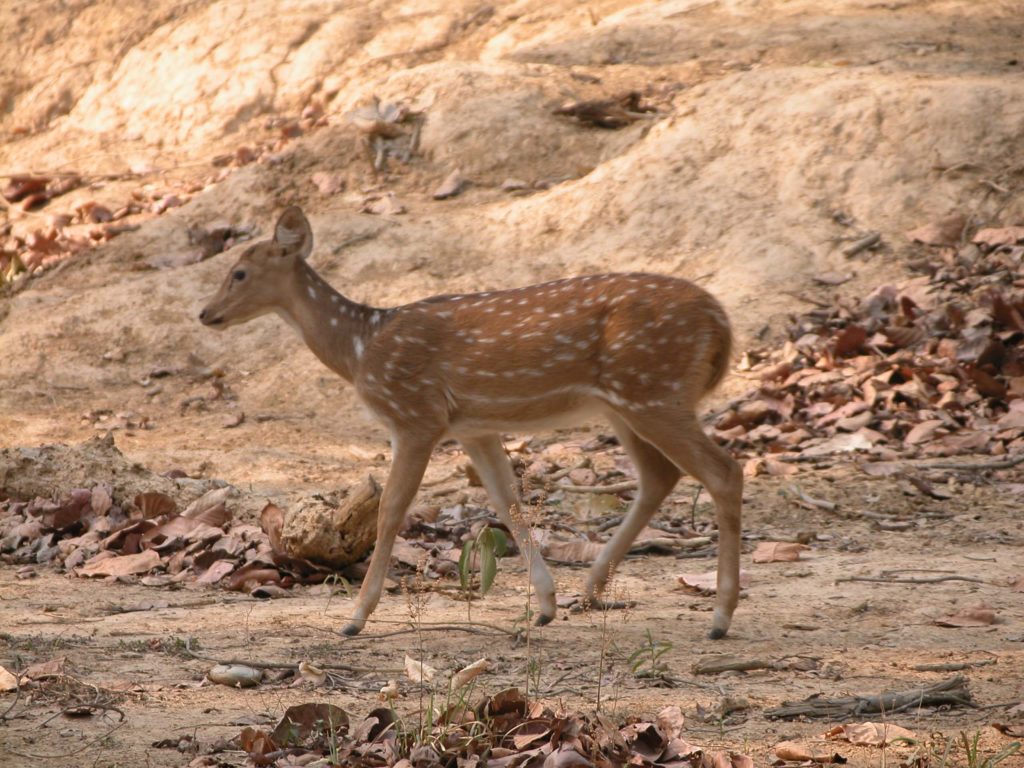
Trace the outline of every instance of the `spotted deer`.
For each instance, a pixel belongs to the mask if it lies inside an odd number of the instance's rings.
[[[221,330],[274,311],[290,324],[323,363],[353,385],[364,404],[389,429],[394,461],[380,503],[375,547],[345,635],[361,632],[380,598],[396,534],[415,495],[435,445],[446,436],[458,439],[476,468],[500,520],[509,529],[527,563],[539,605],[537,624],[548,624],[556,615],[555,583],[524,522],[514,474],[499,433],[576,422],[590,414],[605,417],[638,470],[638,492],[620,526],[592,564],[583,599],[596,607],[607,580],[684,471],[702,483],[715,501],[719,534],[717,597],[710,638],[724,637],[738,601],[742,474],[736,462],[703,433],[696,414],[697,402],[724,378],[730,359],[731,331],[726,314],[713,296],[688,281],[655,274],[605,274],[563,279],[522,288],[432,297],[393,308],[377,308],[352,301],[329,286],[306,261],[314,245],[311,227],[303,212],[293,205],[281,214],[271,239],[248,246],[200,315],[201,323]]]

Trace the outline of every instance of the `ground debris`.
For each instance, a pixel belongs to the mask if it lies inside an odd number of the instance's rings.
[[[815,695],[801,702],[783,702],[782,706],[765,710],[764,715],[769,718],[792,719],[803,717],[839,719],[845,716],[854,716],[872,713],[892,713],[914,708],[933,706],[974,707],[965,676],[958,675],[931,685],[898,692],[886,693],[870,696],[853,696],[834,699],[825,699]]]
[[[760,383],[714,417],[712,435],[721,443],[749,458],[746,474],[782,474],[780,460],[863,452],[882,459],[984,454],[1009,460],[1024,452],[1024,288],[1018,278],[1024,262],[1024,246],[1017,244],[1017,228],[983,230],[969,243],[958,231],[955,240],[963,245],[933,248],[912,264],[921,274],[897,284],[880,286],[861,299],[839,299],[792,318],[786,343],[747,351],[740,368]],[[956,218],[908,233],[917,241],[947,243],[967,220]],[[923,494],[941,500],[950,494],[914,476],[907,478]]]

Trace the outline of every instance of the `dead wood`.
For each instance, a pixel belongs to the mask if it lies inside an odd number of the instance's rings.
[[[881,234],[878,232],[870,232],[863,237],[857,240],[850,245],[843,249],[842,254],[848,257],[852,257],[860,253],[877,245],[881,240]]]
[[[872,696],[853,696],[834,699],[826,699],[813,696],[800,702],[783,702],[782,706],[764,711],[765,717],[781,719],[793,719],[801,717],[839,719],[870,714],[887,714],[913,708],[944,705],[974,707],[965,677],[959,675],[932,685],[900,692],[884,693]]]
[[[764,669],[776,669],[776,663],[760,659],[747,659],[731,656],[716,656],[701,660],[692,665],[692,673],[697,674],[716,674],[728,671],[748,671]]]

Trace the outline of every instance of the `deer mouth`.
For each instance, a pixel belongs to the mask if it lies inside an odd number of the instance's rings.
[[[218,327],[222,328],[226,327],[224,323],[224,318],[222,315],[218,316],[214,316],[208,313],[208,311],[204,309],[200,314],[199,319],[202,324],[209,327]]]

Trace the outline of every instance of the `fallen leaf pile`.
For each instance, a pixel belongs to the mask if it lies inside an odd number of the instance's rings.
[[[0,190],[0,194],[11,206],[11,210],[37,214],[27,231],[15,233],[9,223],[0,226],[0,286],[14,282],[19,275],[30,275],[45,270],[127,232],[138,229],[143,222],[187,203],[193,196],[230,175],[235,169],[254,162],[273,164],[281,161],[283,149],[296,137],[328,123],[320,105],[310,103],[298,118],[272,117],[265,124],[266,139],[251,146],[241,146],[234,152],[212,158],[213,169],[190,178],[171,181],[163,178],[163,172],[147,166],[112,174],[69,173],[11,175]],[[216,226],[212,232],[189,233],[190,242],[197,247],[179,262],[153,264],[159,267],[191,263],[218,253],[247,232],[218,232]],[[106,206],[91,197],[92,193],[112,195],[103,191],[114,181],[134,181],[142,182],[115,205]],[[74,200],[58,212],[55,201],[72,192]],[[39,218],[37,212],[51,209],[49,215]],[[158,182],[145,182],[148,177],[159,178]]]
[[[158,586],[192,580],[200,584],[220,584],[229,590],[263,590],[262,596],[298,583],[321,583],[331,571],[275,549],[265,531],[256,526],[232,521],[225,505],[232,488],[226,487],[207,492],[180,513],[172,497],[156,492],[138,494],[131,501],[113,500],[110,488],[100,484],[91,489],[76,489],[60,502],[37,498],[29,502],[6,501],[0,504],[0,556],[15,564],[55,564],[80,577],[137,578],[143,585]],[[21,577],[32,576],[31,566],[18,572]]]
[[[752,768],[753,760],[743,754],[705,751],[682,738],[683,716],[677,705],[663,709],[653,722],[631,718],[619,727],[604,715],[558,714],[540,702],[530,702],[516,689],[509,689],[487,698],[473,708],[458,703],[424,721],[432,726],[400,720],[392,708],[377,708],[360,722],[353,722],[344,710],[326,703],[309,703],[290,707],[272,732],[247,726],[235,740],[254,765],[276,765],[280,761],[302,760],[303,756],[328,757],[333,765],[360,767],[390,765],[399,768],[427,768],[457,764],[465,768],[497,768],[539,765],[601,768],[628,765],[644,768]]]
[[[834,306],[818,308],[792,320],[788,341],[780,348],[751,350],[740,367],[760,378],[759,386],[735,402],[714,421],[713,436],[737,452],[762,457],[748,467],[748,473],[786,474],[796,470],[773,458],[782,453],[808,457],[867,450],[881,458],[974,454],[1001,455],[1024,452],[1024,279],[1024,227],[979,230],[970,242],[960,247],[943,246],[910,264],[923,274],[896,285],[883,285],[858,301],[837,300]]]

